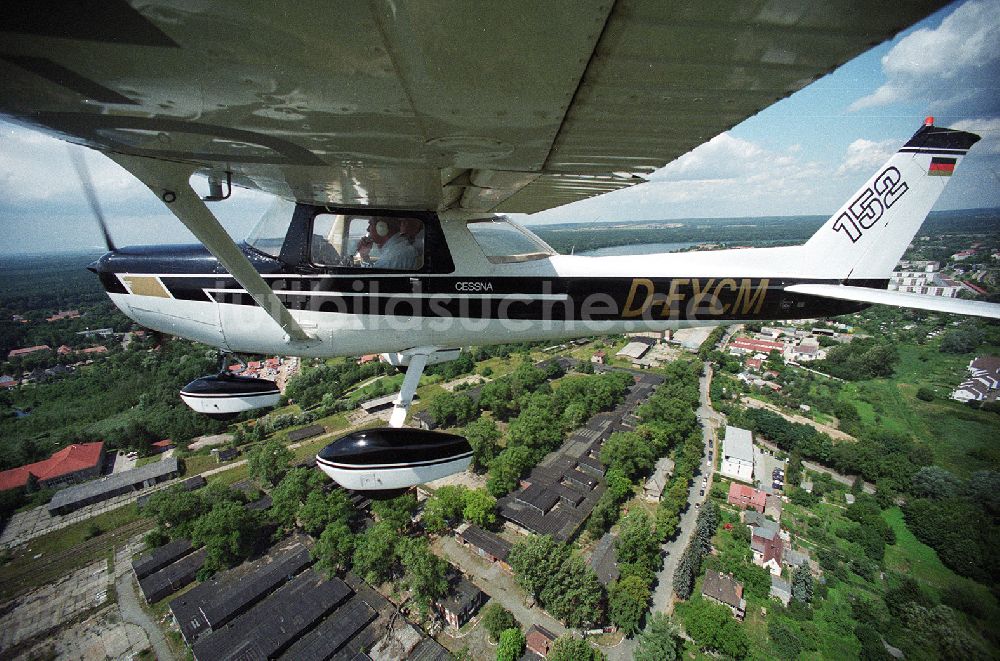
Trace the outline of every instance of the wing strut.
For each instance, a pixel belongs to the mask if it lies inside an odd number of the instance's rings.
[[[286,333],[290,342],[314,344],[321,340],[306,333],[274,293],[195,191],[191,188],[189,181],[195,169],[192,165],[142,157],[112,153],[107,155],[137,178],[159,197],[169,209],[221,263],[226,269],[247,291],[269,316],[273,318]]]

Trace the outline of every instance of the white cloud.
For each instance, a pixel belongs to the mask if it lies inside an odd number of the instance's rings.
[[[883,164],[896,152],[899,146],[898,142],[894,140],[878,141],[872,141],[864,139],[858,139],[848,145],[844,161],[835,172],[839,176],[854,172],[862,171],[866,174]]]
[[[900,101],[925,103],[929,112],[958,114],[962,116],[993,115],[1000,114],[1000,22],[1000,0],[970,0],[943,19],[939,27],[919,29],[900,40],[882,59],[882,70],[888,80],[873,93],[857,100],[849,107],[852,111],[883,106]]]
[[[54,202],[63,205],[84,200],[80,180],[69,159],[69,150],[79,150],[83,155],[99,198],[136,199],[150,195],[146,188],[114,162],[90,149],[70,144],[35,131],[4,124],[0,133],[0,205],[19,206],[48,202]]]

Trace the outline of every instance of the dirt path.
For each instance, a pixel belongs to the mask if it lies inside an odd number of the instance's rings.
[[[136,592],[136,581],[132,572],[128,571],[120,576],[116,582],[116,587],[121,615],[123,620],[140,626],[146,633],[158,661],[174,661],[174,656],[161,630],[150,618],[142,608]]]
[[[825,433],[835,440],[848,441],[855,442],[856,438],[836,428],[823,424],[802,416],[785,413],[778,407],[772,404],[746,396],[742,396],[741,400],[743,404],[751,408],[764,409],[774,412],[791,422],[801,424],[809,425],[821,432]]]

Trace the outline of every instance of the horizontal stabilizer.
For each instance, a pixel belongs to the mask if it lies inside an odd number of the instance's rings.
[[[932,311],[1000,319],[1000,304],[933,296],[861,287],[819,284],[799,284],[786,287],[785,292],[850,301],[897,306]]]

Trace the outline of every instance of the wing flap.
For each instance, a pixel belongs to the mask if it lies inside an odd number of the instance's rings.
[[[815,284],[801,284],[785,287],[786,292],[850,301],[887,305],[932,311],[1000,319],[1000,304],[941,297],[852,286]]]

